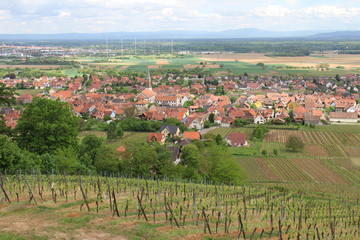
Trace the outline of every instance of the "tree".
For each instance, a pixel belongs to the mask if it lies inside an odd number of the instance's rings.
[[[73,115],[72,108],[67,103],[41,98],[34,98],[32,102],[26,107],[21,116],[15,129],[18,132],[17,141],[20,147],[39,154],[56,152],[55,151],[60,148],[77,147],[77,138],[79,125],[78,118]]]
[[[121,138],[122,136],[123,138],[124,133],[121,127],[118,127],[117,130],[117,136]]]
[[[262,125],[257,125],[253,132],[252,139],[254,141],[262,141],[265,135],[269,130],[266,126]]]
[[[95,158],[94,165],[95,166],[97,171],[116,172],[120,170],[120,162],[119,155],[114,150],[107,146],[102,145],[99,149],[97,153]]]
[[[41,160],[39,156],[24,150],[21,150],[16,143],[11,141],[7,136],[1,135],[0,136],[0,171],[2,172],[6,169],[7,173],[13,174],[21,168],[22,172],[26,172],[34,168],[39,168],[41,165]]]
[[[0,152],[0,169],[2,173],[6,168],[9,173],[13,173],[16,169],[16,165],[20,162],[21,156],[21,151],[17,144],[12,142],[7,136],[1,135],[0,136],[0,147],[1,145]]]
[[[150,145],[146,143],[134,145],[132,146],[128,146],[126,150],[127,150],[128,154],[121,160],[121,165],[122,171],[133,174],[143,176],[148,176],[154,174],[154,167],[158,158],[157,152]]]
[[[15,97],[16,93],[14,88],[8,87],[3,83],[0,83],[0,105],[5,105],[10,106],[11,104],[15,104]]]
[[[106,132],[107,134],[107,139],[110,140],[116,139],[118,135],[117,134],[117,128],[116,123],[112,122],[111,122],[108,127]]]
[[[191,107],[189,106],[193,105],[193,100],[187,100],[184,104],[183,106],[186,108]]]
[[[216,143],[219,145],[221,145],[223,141],[223,139],[221,135],[219,134],[218,134],[215,139]]]
[[[82,155],[83,157],[86,153],[90,158],[91,160],[91,164],[94,164],[94,161],[97,153],[101,146],[102,146],[104,139],[100,138],[93,134],[89,134],[82,139],[79,149],[79,159]]]
[[[217,182],[222,182],[226,184],[233,183],[240,184],[246,177],[246,173],[241,167],[239,163],[230,152],[226,150],[226,147],[220,146],[216,146],[210,148],[206,154],[206,161],[204,161],[204,166],[201,167],[205,169],[204,173],[207,179]]]
[[[184,162],[188,167],[192,167],[195,169],[197,169],[199,164],[199,150],[197,146],[193,144],[189,144],[184,147],[183,148],[181,157]]]
[[[208,121],[209,119],[210,123],[214,123],[215,119],[215,114],[213,113],[212,112],[209,116]]]
[[[137,113],[137,108],[134,106],[130,106],[132,107],[129,107],[124,110],[124,115],[125,113],[126,118],[131,117],[135,117]]]
[[[285,146],[288,151],[296,152],[301,151],[304,149],[304,144],[298,137],[294,135],[290,135],[290,136]]]
[[[258,66],[262,68],[263,69],[267,68],[266,67],[264,63],[260,62],[255,65]]]
[[[238,127],[242,127],[248,124],[248,121],[245,120],[241,118],[237,118],[233,123],[233,126]]]

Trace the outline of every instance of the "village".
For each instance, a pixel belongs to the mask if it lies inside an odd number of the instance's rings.
[[[156,141],[162,144],[169,138],[179,140],[179,145],[183,146],[196,139],[200,140],[202,134],[207,132],[209,128],[238,126],[244,123],[249,124],[292,125],[323,125],[331,123],[358,123],[360,96],[358,92],[359,77],[355,75],[335,76],[331,78],[326,77],[304,78],[249,76],[212,76],[201,78],[194,74],[183,79],[188,82],[187,86],[176,84],[181,78],[170,74],[166,76],[156,75],[151,76],[149,69],[146,78],[132,77],[125,77],[91,76],[91,85],[87,87],[84,78],[78,77],[74,79],[68,78],[45,77],[30,79],[5,79],[1,80],[6,86],[39,89],[44,91],[35,96],[69,102],[76,116],[88,117],[109,123],[113,120],[133,117],[143,120],[162,122],[170,117],[182,123],[188,131],[180,132],[179,127],[162,125],[159,132],[149,133],[148,142]],[[25,93],[16,97],[19,105],[16,110],[11,107],[3,107],[0,112],[4,117],[7,126],[14,129],[23,109],[23,105],[31,102],[33,98],[31,94]],[[230,133],[225,139],[230,146],[237,147],[248,145],[245,133]],[[128,93],[117,93],[114,89],[118,86],[129,86]],[[174,162],[179,162],[179,149],[170,149],[175,152]],[[119,146],[118,152],[126,151],[123,146]],[[170,85],[163,85],[164,80],[170,81]]]

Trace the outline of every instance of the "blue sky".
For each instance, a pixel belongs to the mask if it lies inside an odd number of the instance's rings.
[[[255,28],[280,31],[309,30],[360,30],[360,0],[347,0],[343,1],[335,0],[236,0],[1,0],[0,9],[0,33],[64,33],[75,32],[82,33],[128,31],[188,30],[203,30],[214,31],[244,28]]]

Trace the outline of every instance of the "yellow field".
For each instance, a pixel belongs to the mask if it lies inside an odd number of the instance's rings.
[[[161,68],[162,65],[150,65],[149,64],[148,69],[157,69]]]
[[[156,59],[156,64],[161,65],[168,65],[169,64],[168,60],[164,59],[158,59],[157,61]]]
[[[198,56],[201,60],[208,61],[237,61],[249,63],[254,64],[261,62],[268,64],[282,64],[297,67],[312,67],[316,68],[316,65],[320,63],[328,63],[330,66],[330,68],[335,68],[338,66],[342,66],[346,69],[360,67],[360,55],[334,54],[322,54],[320,58],[319,55],[313,55],[301,57],[268,57],[261,53],[245,53],[243,54],[228,54],[208,55],[204,55]]]

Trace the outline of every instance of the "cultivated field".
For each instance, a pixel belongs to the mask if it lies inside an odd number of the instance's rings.
[[[242,54],[229,54],[207,55],[197,56],[201,59],[205,61],[217,61],[221,62],[225,61],[236,61],[248,63],[252,64],[256,64],[260,62],[270,65],[285,65],[297,67],[312,67],[316,68],[316,65],[320,63],[328,63],[330,66],[330,68],[335,68],[338,66],[342,66],[348,69],[356,68],[360,67],[360,55],[340,54],[330,54],[314,55],[299,57],[267,57],[266,54],[256,53],[246,53]]]

